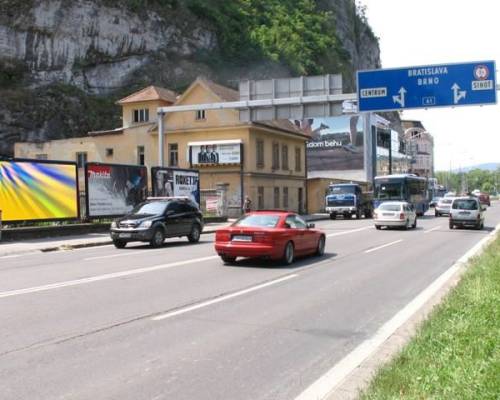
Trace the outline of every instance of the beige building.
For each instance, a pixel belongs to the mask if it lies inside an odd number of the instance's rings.
[[[242,203],[245,196],[251,197],[253,209],[264,209],[283,208],[302,212],[306,212],[306,175],[305,144],[308,137],[288,121],[276,121],[253,123],[240,122],[238,110],[200,110],[166,114],[164,121],[165,131],[164,151],[166,155],[165,166],[199,169],[200,173],[200,187],[201,191],[218,189],[224,193],[224,200],[229,215],[238,215],[241,211]],[[233,101],[239,100],[239,92],[198,77],[181,96],[162,88],[150,86],[117,102],[122,106],[123,127],[107,131],[89,132],[87,136],[78,138],[55,140],[43,143],[15,143],[15,157],[75,161],[82,167],[85,162],[96,162],[139,165],[150,167],[158,166],[158,149],[157,108],[172,105],[186,105]],[[80,180],[82,184],[84,174],[80,172]]]
[[[401,121],[404,131],[404,139],[408,147],[408,153],[411,157],[410,172],[425,177],[433,177],[434,171],[434,141],[432,135],[428,132],[426,130],[420,121],[410,120]]]

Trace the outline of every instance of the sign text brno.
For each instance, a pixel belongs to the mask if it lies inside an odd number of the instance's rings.
[[[481,61],[457,64],[420,66],[392,69],[385,69],[361,71],[357,72],[358,102],[359,111],[384,111],[405,109],[488,104],[496,104],[496,98],[495,61]]]

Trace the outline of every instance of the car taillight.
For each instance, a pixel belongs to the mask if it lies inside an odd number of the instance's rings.
[[[400,213],[400,217],[399,215],[400,220],[404,220],[405,218],[405,214],[404,213]]]
[[[218,230],[217,232],[216,230],[216,235],[215,239],[216,241],[225,242],[230,241],[230,235],[228,231],[222,230]]]
[[[269,233],[265,232],[254,232],[253,235],[254,242],[263,243],[267,243],[272,242],[272,237]]]

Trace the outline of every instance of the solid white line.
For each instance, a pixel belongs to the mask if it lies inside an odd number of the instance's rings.
[[[399,243],[403,241],[404,240],[400,239],[377,247],[373,248],[370,249],[365,251],[365,253],[370,253],[386,247]]]
[[[173,317],[179,315],[202,308],[233,298],[255,291],[259,290],[263,288],[268,287],[275,284],[280,283],[299,276],[298,274],[293,274],[271,281],[237,292],[227,295],[219,297],[215,299],[204,302],[191,306],[186,307],[181,309],[163,314],[152,318],[152,320],[157,321]]]
[[[2,259],[17,258],[23,256],[20,254],[17,255],[3,256],[0,257],[0,259]]]
[[[425,234],[435,231],[441,228],[441,226],[438,226],[436,227],[423,232]]]
[[[123,277],[162,270],[183,265],[205,261],[218,258],[218,256],[211,256],[206,257],[159,265],[112,273],[74,280],[61,282],[34,287],[8,291],[6,292],[0,292],[0,298],[8,297],[26,294],[50,290],[60,288],[79,285]]]
[[[103,259],[112,258],[126,256],[132,255],[140,253],[143,254],[147,254],[143,251],[124,251],[124,252],[117,254],[107,255],[101,256],[97,256],[85,258],[82,260],[86,261],[90,261],[92,260]],[[148,254],[152,252],[150,251],[146,253]]]
[[[329,237],[339,236],[357,232],[373,228],[372,226],[368,226],[366,227],[360,228],[351,230],[334,233],[327,234],[326,236]]]
[[[500,229],[499,224],[496,229],[474,246],[452,266],[440,276],[408,304],[388,321],[377,331],[373,337],[363,342],[321,377],[299,395],[295,400],[321,400],[332,394],[335,388],[365,360],[372,354],[400,327],[412,317],[431,297],[435,295],[442,286],[472,257],[481,251],[489,241],[491,241]]]

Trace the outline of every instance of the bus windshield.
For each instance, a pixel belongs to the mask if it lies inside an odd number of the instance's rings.
[[[402,183],[378,183],[375,187],[375,198],[381,200],[398,200],[403,199],[403,187]]]

